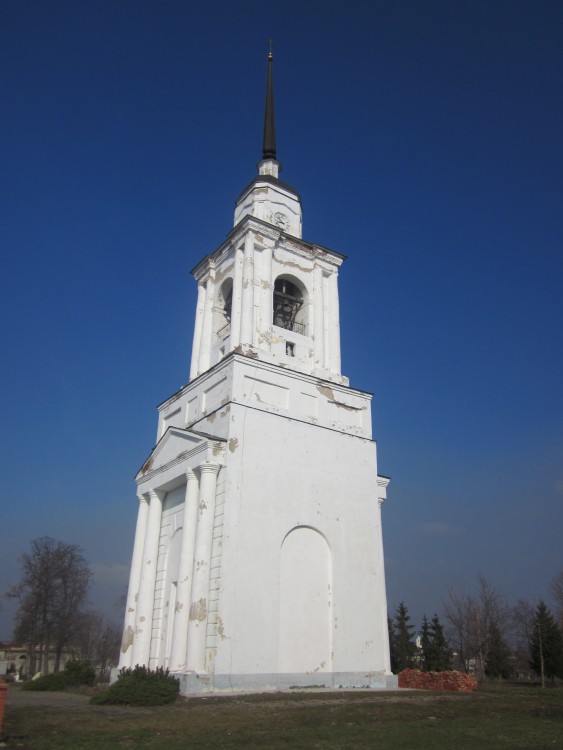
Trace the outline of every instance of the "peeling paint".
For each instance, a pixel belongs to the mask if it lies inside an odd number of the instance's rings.
[[[320,394],[324,396],[333,403],[335,399],[333,390],[329,387],[318,383],[316,387]]]
[[[313,267],[306,268],[297,263],[293,261],[290,261],[286,259],[282,261],[278,258],[276,254],[274,254],[275,259],[285,267],[296,268],[305,273],[309,274],[313,271]]]
[[[218,634],[221,638],[221,640],[226,640],[227,636],[224,633],[224,627],[222,619],[220,615],[217,615],[217,630]]]
[[[189,619],[191,621],[197,621],[201,622],[205,620],[207,616],[207,612],[206,599],[202,597],[196,602],[192,603],[190,608]]]
[[[232,454],[235,452],[238,446],[238,438],[235,437],[230,439],[228,444],[229,450]]]
[[[134,632],[132,627],[128,626],[124,632],[122,641],[121,648],[122,653],[126,653],[129,647],[133,645]]]
[[[214,412],[207,417],[209,423],[213,424],[216,418],[217,414],[217,412]]]
[[[203,500],[201,500],[199,504],[199,508],[200,512],[202,512],[207,509],[207,503]]]
[[[142,623],[145,621],[145,617],[143,616],[141,616],[139,621]]]
[[[180,612],[183,608],[183,603],[181,602],[177,602],[175,606],[175,612]]]
[[[213,445],[212,452],[214,456],[218,456],[221,455],[222,451],[222,446],[219,444],[216,443]]]
[[[336,400],[333,389],[325,385],[317,384],[316,387],[320,394],[326,397],[328,401],[332,403],[339,408],[355,412],[362,411],[367,407],[361,406],[362,407],[352,406],[344,403],[340,401]]]
[[[129,612],[131,613],[135,611],[133,607],[129,607],[128,609],[128,613]]]

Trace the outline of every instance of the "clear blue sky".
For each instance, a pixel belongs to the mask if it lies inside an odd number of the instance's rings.
[[[340,275],[343,369],[354,387],[374,392],[373,412],[381,472],[393,477],[384,520],[389,605],[405,600],[414,619],[438,611],[450,585],[470,588],[481,571],[510,598],[547,596],[548,580],[563,567],[563,257],[563,4],[559,1],[434,0],[182,2],[178,0],[4,0],[0,5],[0,54],[2,90],[0,240],[3,259],[1,403],[2,422],[2,535],[0,545],[0,592],[18,580],[17,557],[41,534],[81,545],[96,574],[91,603],[118,619],[112,604],[125,590],[136,516],[134,475],[156,440],[156,406],[188,380],[196,288],[187,271],[222,242],[231,227],[234,198],[254,175],[260,151],[266,70],[266,38],[274,38],[278,152],[284,176],[304,197],[304,237],[349,256]],[[6,602],[0,617],[0,639],[10,637],[12,607]]]

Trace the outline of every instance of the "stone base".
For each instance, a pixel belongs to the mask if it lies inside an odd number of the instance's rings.
[[[214,674],[209,675],[190,673],[174,673],[180,680],[180,694],[185,695],[204,693],[237,692],[270,692],[317,688],[332,689],[350,688],[365,689],[398,689],[397,676],[380,672],[336,672],[307,674],[297,673],[269,674]]]

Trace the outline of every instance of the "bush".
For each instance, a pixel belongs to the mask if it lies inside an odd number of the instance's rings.
[[[131,669],[125,668],[120,671],[116,682],[107,689],[91,698],[91,703],[99,705],[124,705],[135,706],[162,705],[174,702],[178,696],[180,684],[178,679],[170,675],[168,669],[160,668],[151,670],[144,666],[137,666]]]
[[[63,672],[56,673],[40,677],[38,679],[29,681],[22,685],[22,690],[37,691],[62,691],[66,689],[84,685],[93,685],[95,681],[95,670],[86,662],[71,660],[66,663]]]
[[[96,678],[95,670],[90,666],[89,662],[85,662],[77,660],[70,660],[65,664],[64,673],[68,680],[70,685],[84,685],[93,686]]]

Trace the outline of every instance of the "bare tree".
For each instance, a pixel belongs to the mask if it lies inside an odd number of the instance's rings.
[[[512,619],[514,626],[514,637],[513,651],[515,658],[515,666],[517,673],[520,677],[531,678],[532,672],[529,661],[529,644],[532,638],[535,624],[535,604],[527,600],[520,598],[512,610]]]
[[[48,537],[41,537],[31,542],[31,552],[22,554],[20,559],[22,574],[20,582],[10,588],[6,595],[18,600],[19,606],[16,616],[15,638],[28,645],[30,656],[29,672],[36,672],[36,654],[43,673],[48,673],[50,652],[55,651],[55,671],[59,670],[62,651],[70,643],[86,598],[91,576],[88,565],[79,546],[66,544]]]
[[[99,612],[88,611],[81,614],[71,646],[71,650],[76,658],[86,661],[99,670],[101,680],[107,679],[109,667],[116,666],[118,662],[122,631],[121,627],[103,617]]]
[[[559,627],[563,630],[563,570],[560,570],[555,576],[551,582],[550,587],[550,591],[553,597],[557,618],[559,623]]]
[[[484,575],[478,575],[476,595],[467,595],[451,589],[448,598],[444,604],[446,618],[449,623],[449,643],[457,654],[462,667],[468,673],[474,668],[479,678],[483,678],[487,660],[492,643],[492,637],[495,632],[506,634],[509,627],[509,611],[502,595]]]
[[[122,634],[122,627],[113,622],[108,621],[104,625],[99,637],[96,651],[97,659],[97,665],[100,670],[100,679],[103,680],[109,679],[109,669],[113,666],[117,666],[119,660],[119,656]]]

